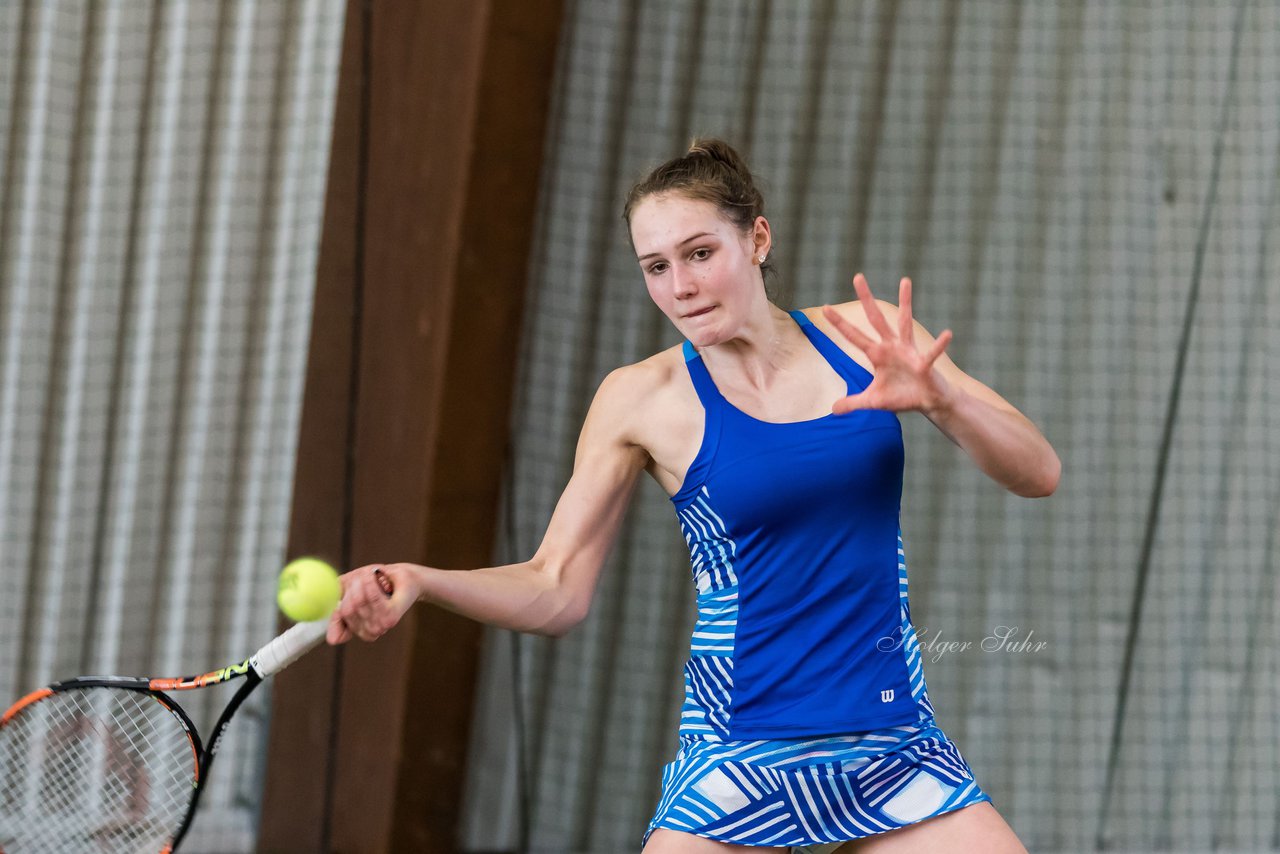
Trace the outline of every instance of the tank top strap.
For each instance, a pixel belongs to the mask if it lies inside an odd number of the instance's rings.
[[[718,412],[724,400],[714,383],[700,355],[690,342],[686,340],[683,344],[683,353],[686,366],[698,396],[708,414]]]
[[[869,385],[873,378],[870,372],[859,364],[817,327],[802,311],[796,309],[789,312],[813,345],[839,375],[843,377],[849,385],[851,392],[861,391]]]
[[[704,484],[718,451],[725,411],[734,411],[717,389],[700,355],[689,341],[685,340],[682,350],[687,369],[704,410],[703,435],[698,449],[686,472],[680,489],[670,499],[679,506],[690,500]]]

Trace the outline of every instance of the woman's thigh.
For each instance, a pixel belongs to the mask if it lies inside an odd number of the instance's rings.
[[[786,852],[785,848],[767,848],[756,846],[737,845],[713,840],[687,833],[665,829],[657,829],[652,833],[643,849],[642,854],[769,854],[773,852]]]
[[[1027,850],[990,802],[982,802],[910,825],[863,839],[845,843],[834,854],[931,854],[943,850],[951,854],[1027,854]]]

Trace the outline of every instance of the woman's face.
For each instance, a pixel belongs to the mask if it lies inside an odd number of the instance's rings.
[[[728,340],[736,334],[758,302],[766,301],[758,259],[768,253],[769,229],[764,217],[759,217],[747,235],[722,216],[714,204],[673,193],[648,196],[633,209],[631,220],[632,242],[651,297],[682,335],[696,346],[707,346]]]

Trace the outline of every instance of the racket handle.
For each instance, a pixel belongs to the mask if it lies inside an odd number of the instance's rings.
[[[250,660],[251,667],[264,679],[278,672],[291,664],[319,644],[325,637],[329,623],[328,617],[324,619],[296,624],[262,647]]]

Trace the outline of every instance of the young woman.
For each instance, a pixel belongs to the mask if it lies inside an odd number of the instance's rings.
[[[964,373],[945,355],[949,330],[934,338],[912,318],[910,280],[901,280],[898,306],[874,299],[863,276],[854,277],[857,301],[788,313],[769,302],[762,278],[772,245],[770,227],[749,170],[735,151],[719,140],[701,140],[633,188],[624,207],[632,242],[650,296],[687,342],[609,374],[595,396],[580,435],[574,469],[536,554],[525,563],[460,572],[406,564],[364,566],[343,576],[344,597],[330,628],[329,641],[376,640],[419,599],[508,629],[560,636],[583,619],[640,472],[647,472],[670,494],[691,554],[698,608],[685,684],[678,754],[664,769],[661,799],[644,841],[644,854],[778,850],[815,844],[846,852],[1023,852],[1024,848],[983,793],[958,750],[935,725],[909,611],[899,520],[904,455],[897,412],[920,411],[997,483],[1022,496],[1045,496],[1055,490],[1061,465],[1053,449],[1030,421],[993,391]],[[390,600],[380,595],[375,572],[390,574],[397,590]]]

